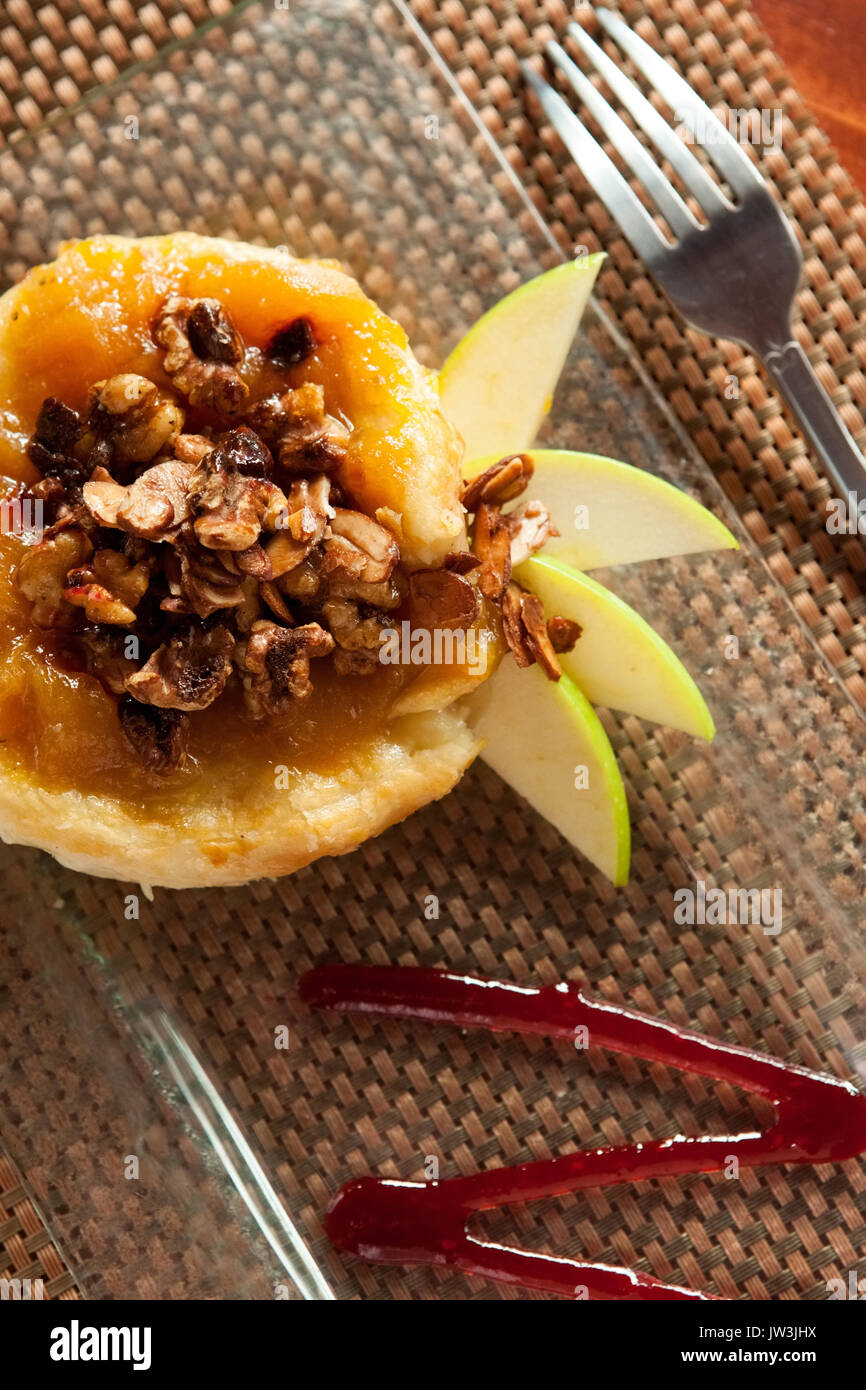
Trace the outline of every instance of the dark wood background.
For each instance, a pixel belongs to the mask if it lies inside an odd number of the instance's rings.
[[[752,0],[753,6],[772,39],[778,53],[787,66],[799,91],[838,150],[843,163],[857,181],[861,190],[866,190],[866,0]]]

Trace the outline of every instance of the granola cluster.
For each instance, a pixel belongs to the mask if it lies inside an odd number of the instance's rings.
[[[501,507],[524,489],[533,469],[525,455],[503,460],[466,488],[463,502],[474,515],[473,550],[448,556],[443,569],[406,573],[399,550],[400,517],[381,509],[373,518],[352,505],[336,481],[351,431],[345,422],[327,413],[322,386],[311,383],[252,400],[245,344],[225,307],[218,300],[169,297],[152,328],[171,390],[134,373],[121,373],[92,385],[87,410],[80,414],[52,396],[42,404],[28,454],[42,475],[30,494],[43,502],[51,525],[18,565],[17,582],[39,627],[63,630],[78,647],[84,666],[117,698],[122,730],[147,766],[161,773],[183,765],[190,714],[215,702],[231,683],[240,685],[248,712],[255,720],[275,716],[311,694],[313,663],[328,658],[339,676],[369,674],[378,667],[382,630],[404,606],[417,626],[469,627],[479,616],[483,597],[501,606],[505,638],[520,665],[537,661],[554,680],[560,675],[556,652],[573,643],[580,630],[559,618],[546,625],[540,603],[511,582],[511,568],[542,544],[552,530],[548,514],[535,502],[505,514]],[[277,367],[292,367],[316,351],[313,325],[299,317],[275,335],[266,354]]]
[[[530,455],[520,454],[502,458],[462,487],[461,500],[467,512],[474,514],[471,556],[453,557],[465,573],[467,559],[478,568],[479,593],[500,606],[503,635],[518,667],[527,667],[537,662],[550,680],[558,680],[563,672],[557,655],[572,649],[582,632],[578,623],[557,615],[546,621],[542,603],[536,595],[521,588],[511,577],[513,569],[542,547],[549,538],[558,534],[547,510],[539,501],[527,501],[505,513],[502,506],[517,499],[526,490],[535,469]]]

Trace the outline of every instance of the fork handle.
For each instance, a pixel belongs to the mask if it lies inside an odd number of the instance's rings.
[[[866,460],[821,383],[800,344],[793,338],[780,345],[769,345],[758,353],[768,373],[809,439],[826,470],[840,498],[846,501],[850,493],[862,492],[866,486]]]

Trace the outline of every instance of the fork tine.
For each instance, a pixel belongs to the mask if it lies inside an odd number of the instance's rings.
[[[545,112],[583,174],[614,219],[618,222],[640,256],[648,262],[653,262],[668,245],[654,221],[606,153],[558,93],[525,62],[521,61],[520,66],[523,76],[538,98]]]
[[[575,21],[568,25],[568,32],[648,137],[652,140],[662,156],[668,160],[708,217],[730,206],[718,186],[647,98],[602,49]]]
[[[561,70],[580,100],[592,114],[632,171],[643,184],[675,234],[681,236],[698,228],[699,224],[638,139],[557,42],[550,40],[546,46],[546,50],[553,64]]]
[[[707,154],[734,191],[742,198],[757,188],[764,189],[764,182],[754,165],[724,125],[667,62],[625,24],[619,15],[605,8],[598,8],[596,13],[605,30],[618,43],[657,90],[665,101],[706,150]],[[705,144],[699,137],[698,131],[709,124],[713,125],[716,138]]]

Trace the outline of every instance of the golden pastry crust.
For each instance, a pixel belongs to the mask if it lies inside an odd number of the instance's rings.
[[[196,816],[188,812],[180,822],[140,818],[115,799],[84,797],[76,791],[51,792],[12,772],[0,776],[0,838],[6,842],[30,845],[49,851],[65,867],[99,876],[176,889],[239,885],[256,879],[286,875],[325,855],[342,855],[451,790],[481,747],[462,719],[449,710],[434,714],[405,716],[395,721],[387,732],[355,745],[350,762],[325,775],[311,772],[278,787],[285,776],[278,770],[246,804],[202,807]]]
[[[322,855],[342,854],[451,789],[479,747],[458,713],[444,709],[476,681],[452,669],[426,673],[422,700],[378,706],[328,755],[309,762],[291,729],[275,728],[272,748],[252,739],[242,768],[210,759],[200,736],[193,774],[166,793],[142,795],[136,772],[126,788],[112,696],[83,672],[67,679],[45,653],[11,577],[23,550],[17,537],[1,536],[0,552],[0,734],[15,732],[0,745],[0,837],[46,849],[70,868],[103,876],[176,888],[230,885],[291,872]],[[102,236],[67,246],[53,264],[37,267],[0,300],[0,469],[14,486],[35,481],[24,449],[43,398],[52,394],[81,411],[93,382],[119,372],[139,373],[170,388],[151,330],[155,313],[169,295],[218,298],[229,310],[248,347],[263,350],[277,329],[299,314],[312,314],[321,339],[309,376],[325,385],[329,407],[351,423],[352,433],[338,481],[369,514],[385,509],[408,568],[438,565],[466,537],[459,499],[460,442],[439,410],[434,380],[414,359],[402,330],[369,300],[356,283],[333,264],[301,261],[279,251],[186,234],[138,240]],[[102,770],[91,748],[104,735],[110,745]],[[71,754],[58,775],[57,732]],[[76,769],[76,751],[94,770],[90,780]],[[212,717],[205,737],[220,742],[218,724]],[[348,703],[363,703],[364,693],[357,681]],[[335,709],[333,699],[312,715],[324,719]]]

